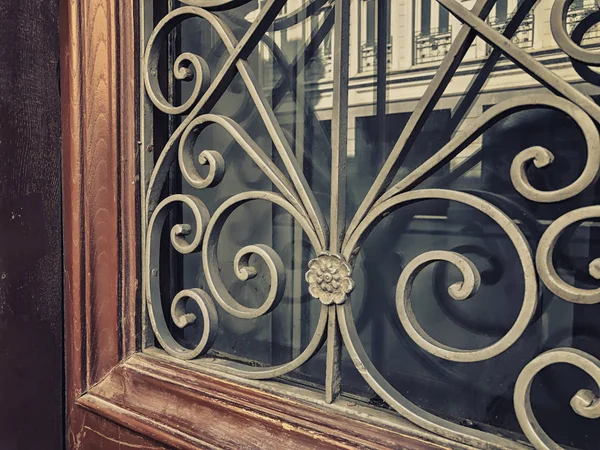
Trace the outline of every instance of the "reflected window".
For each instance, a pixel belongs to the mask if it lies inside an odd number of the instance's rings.
[[[361,26],[359,63],[361,72],[372,72],[376,70],[378,54],[381,51],[386,59],[386,68],[389,69],[392,65],[391,57],[392,55],[392,43],[390,33],[390,24],[389,20],[391,12],[390,10],[392,3],[388,0],[361,0]],[[378,24],[378,6],[379,2],[386,2],[386,9],[388,12],[385,23],[385,30],[386,44],[384,49],[378,47],[377,43],[379,22]]]
[[[416,29],[414,47],[415,54],[414,58],[415,64],[419,64],[436,62],[442,60],[447,53],[452,40],[452,30],[449,24],[449,12],[435,0],[418,0],[416,3]]]

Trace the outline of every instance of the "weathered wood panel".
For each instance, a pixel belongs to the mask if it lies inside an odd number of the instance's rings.
[[[100,416],[88,412],[76,404],[76,399],[108,374],[121,360],[135,349],[135,327],[131,324],[136,316],[138,282],[136,278],[136,242],[137,154],[135,116],[136,75],[132,65],[126,71],[120,60],[134,61],[136,42],[133,25],[135,1],[95,0],[62,0],[60,10],[64,209],[65,284],[65,340],[67,391],[67,447],[78,449],[165,448]]]
[[[62,295],[61,190],[60,98],[59,87],[59,1],[23,0],[16,2],[0,2],[0,404],[0,446],[3,450],[45,448],[50,450],[63,448],[63,381],[62,332],[63,318]]]

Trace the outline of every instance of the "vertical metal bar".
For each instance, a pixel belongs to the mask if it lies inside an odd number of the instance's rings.
[[[300,355],[307,328],[303,315],[303,309],[302,292],[304,280],[304,272],[305,254],[302,242],[303,234],[303,228],[294,220],[293,227],[293,244],[294,248],[293,275],[292,285],[293,291],[292,325],[291,329],[292,337],[292,359]],[[305,120],[306,114],[305,107],[305,73],[303,69],[307,63],[305,59],[306,51],[302,49],[298,54],[289,79],[287,80],[295,102],[294,120],[295,124],[295,154],[301,167],[304,167],[305,151]],[[304,49],[311,37],[312,20],[307,20],[306,11],[299,16],[299,21],[303,23],[302,34],[303,41],[298,45]],[[287,28],[280,32],[287,38]],[[276,105],[273,105],[274,110]]]
[[[331,139],[332,151],[332,161],[330,241],[330,250],[334,253],[339,253],[345,225],[346,193],[347,136],[348,108],[348,74],[349,52],[349,19],[350,15],[349,0],[342,0],[335,3],[334,45],[333,56],[333,73],[334,79]]]
[[[168,256],[168,263],[161,273],[165,277],[164,281],[169,289],[165,289],[167,302],[166,307],[170,306],[170,302],[180,290],[183,284],[183,258],[181,254],[171,247],[169,238],[165,233],[164,247]],[[180,100],[181,94],[173,69],[180,46],[180,30],[176,26],[168,36],[166,57],[167,65],[167,98],[170,104],[177,104]],[[182,192],[181,174],[177,165],[173,164],[169,171],[167,185],[167,194],[170,195]],[[171,229],[176,225],[183,222],[183,209],[175,208],[169,215],[167,227]],[[167,136],[171,136],[177,127],[180,118],[175,115],[167,115]],[[183,336],[184,332],[173,323],[170,323],[171,334]],[[167,12],[173,11],[177,6],[176,0],[167,0]]]
[[[285,307],[278,308],[265,318],[264,329],[269,328],[270,342],[270,363],[277,366],[293,357],[293,334],[295,330],[293,322],[294,316],[289,314],[289,309]],[[274,30],[272,24],[256,47],[257,59],[251,58],[251,64],[256,64],[256,72],[261,86],[268,86],[275,77],[276,67],[275,69],[276,60],[273,55],[277,37],[268,34]],[[271,247],[278,252],[290,242],[293,242],[295,221],[291,227],[281,227],[276,225],[286,222],[289,218],[286,213],[273,204],[270,209],[271,217],[267,222],[271,228]],[[276,164],[279,169],[284,169],[275,146],[272,144],[264,147],[270,150],[268,155]],[[286,255],[285,267],[293,267],[294,259],[294,254]],[[285,28],[280,34],[281,42],[286,42],[287,36]],[[272,96],[266,100],[270,107],[274,108]],[[243,13],[235,8],[231,13],[240,15],[240,20]],[[258,9],[262,8],[265,0],[258,0]],[[289,347],[290,354],[283,354],[282,349]],[[282,8],[282,13],[286,15],[288,4]],[[234,139],[229,147],[238,145]],[[291,284],[293,290],[295,285],[295,278]],[[274,190],[274,186],[271,182],[270,190]],[[262,138],[268,141],[267,137],[263,135]],[[295,301],[295,292],[292,297]],[[264,89],[266,94],[269,89]]]
[[[386,154],[386,110],[387,94],[386,90],[387,68],[387,51],[388,37],[387,33],[388,29],[388,4],[389,0],[377,0],[377,58],[376,91],[376,109],[377,131],[377,143],[376,141],[378,155],[382,157]]]
[[[141,167],[140,174],[141,197],[140,201],[143,206],[149,180],[154,166],[153,150],[154,148],[153,131],[153,106],[146,94],[143,78],[140,75],[139,79],[141,116],[140,121],[140,138],[139,147]],[[146,44],[151,34],[154,27],[153,20],[153,0],[140,0],[140,55],[144,54]],[[154,345],[154,336],[146,309],[146,295],[142,289],[142,321],[141,344],[143,349]],[[141,213],[142,217],[141,224],[141,236],[145,238],[148,221],[147,209],[143,207]],[[142,251],[142,255],[146,255],[146,239],[142,237],[141,241]]]
[[[333,74],[334,80],[331,140],[332,148],[330,227],[330,250],[334,253],[340,252],[345,225],[346,195],[348,96],[349,38],[350,0],[339,0],[334,4],[335,12],[333,62]],[[333,402],[340,393],[340,383],[341,339],[334,306],[330,306],[329,314],[327,350],[326,388],[326,402]]]
[[[328,315],[327,344],[326,371],[325,399],[327,403],[331,403],[336,400],[340,393],[341,389],[341,351],[342,347],[341,336],[336,311],[336,306],[329,306]]]
[[[376,66],[377,70],[376,77],[376,119],[377,123],[376,154],[373,159],[377,169],[384,163],[388,151],[387,140],[386,113],[387,93],[387,59],[389,0],[377,0],[377,29]],[[379,363],[387,359],[383,356],[384,352],[385,340],[384,331],[386,327],[384,314],[376,314],[372,316],[373,324],[371,331],[372,342],[376,344],[371,347],[373,360]]]

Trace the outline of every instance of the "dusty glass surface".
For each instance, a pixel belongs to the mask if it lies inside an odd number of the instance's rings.
[[[173,146],[176,157],[160,197],[181,194],[199,199],[207,211],[204,240],[192,254],[173,250],[166,224],[161,239],[160,270],[164,316],[170,335],[185,349],[195,349],[213,326],[212,336],[193,359],[215,362],[249,378],[279,377],[325,390],[328,399],[339,394],[327,373],[341,375],[341,393],[380,408],[394,410],[433,432],[465,430],[476,447],[487,441],[497,448],[508,448],[511,441],[533,439],[515,410],[529,401],[514,384],[532,371],[524,368],[547,350],[568,349],[532,378],[531,406],[542,428],[560,445],[584,449],[598,449],[600,430],[594,420],[573,410],[568,403],[580,389],[590,389],[580,400],[593,409],[600,371],[585,373],[569,349],[581,350],[592,366],[597,363],[600,316],[596,258],[600,256],[599,210],[583,208],[597,205],[600,144],[598,132],[599,75],[591,65],[572,59],[550,30],[553,0],[484,2],[444,0],[454,14],[433,0],[351,0],[337,16],[333,2],[289,0],[244,54],[243,63],[230,63],[238,42],[244,43],[273,2],[250,2],[221,11],[198,13],[203,2],[176,2],[170,15],[189,7],[188,17],[175,27],[158,68],[163,70],[180,55],[197,54],[204,60],[205,94],[230,65],[237,67],[209,107],[175,114],[154,111],[154,137],[158,156],[167,139],[181,131]],[[579,48],[592,54],[600,43],[596,3],[575,0],[562,17],[563,28]],[[180,79],[163,77],[162,86],[177,106],[193,96],[199,80],[198,68],[186,63]],[[200,288],[208,298],[184,300],[176,317],[192,313],[197,320],[179,328],[169,313],[178,291]],[[169,213],[167,225],[195,224],[194,209],[184,206]],[[332,313],[341,332],[341,344],[325,329]],[[207,303],[217,312],[219,325],[202,323]],[[544,251],[552,224],[558,228],[555,249]],[[499,52],[502,32],[510,36],[513,50]],[[486,36],[469,40],[470,27],[485,27]],[[176,357],[184,357],[176,345],[155,343]],[[327,351],[342,353],[340,364],[327,363]],[[422,409],[413,418],[404,408],[409,402]],[[196,137],[182,150],[188,131],[201,129]],[[574,287],[575,293],[563,293],[555,280]],[[195,233],[189,230],[178,234],[190,244]],[[442,420],[420,421],[426,410]],[[219,25],[231,36],[229,44],[216,29]],[[221,210],[228,201],[235,205],[229,216]],[[276,298],[271,308],[258,314],[269,298]],[[214,183],[188,182],[198,180],[217,176]],[[555,273],[541,265],[544,259],[556,268]],[[152,277],[152,253],[146,276]],[[279,204],[270,193],[284,197]],[[342,228],[331,217],[341,217]],[[341,245],[329,237],[338,234]],[[573,216],[572,224],[559,221]]]

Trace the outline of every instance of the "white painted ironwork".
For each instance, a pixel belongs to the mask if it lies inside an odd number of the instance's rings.
[[[181,124],[174,129],[151,170],[143,203],[143,217],[148,218],[143,262],[144,296],[154,335],[166,352],[178,359],[195,359],[208,352],[218,333],[218,308],[237,318],[252,319],[271,313],[280,304],[286,283],[285,264],[274,249],[261,243],[242,247],[233,259],[234,273],[241,282],[257,277],[257,269],[250,264],[252,254],[264,261],[270,285],[262,306],[251,308],[234,298],[222,278],[218,261],[219,236],[230,215],[249,200],[267,201],[286,210],[305,233],[317,257],[307,264],[305,279],[310,292],[320,304],[320,316],[312,337],[302,351],[290,362],[271,367],[252,367],[228,362],[220,365],[222,372],[250,379],[270,379],[300,368],[327,343],[326,401],[332,402],[340,393],[340,352],[343,344],[366,383],[398,413],[423,428],[458,442],[484,448],[521,449],[523,444],[445,420],[421,409],[397,391],[373,365],[359,338],[352,312],[353,266],[366,238],[382,219],[408,205],[432,199],[443,199],[482,212],[502,229],[517,253],[523,275],[523,292],[520,311],[510,329],[493,344],[474,350],[456,349],[432,338],[420,325],[412,311],[412,283],[422,269],[441,260],[457,267],[464,281],[449,286],[448,294],[458,302],[477,295],[481,276],[468,257],[452,251],[428,251],[409,262],[399,276],[396,289],[397,318],[416,345],[438,358],[465,363],[490,359],[507,350],[522,336],[536,311],[540,282],[563,300],[584,306],[600,302],[600,289],[581,289],[570,285],[557,274],[552,257],[557,238],[571,223],[600,218],[600,206],[591,206],[567,212],[550,224],[533,252],[516,222],[482,196],[445,189],[418,188],[438,169],[466,149],[492,125],[516,112],[536,108],[556,110],[570,117],[583,133],[587,149],[586,162],[578,178],[568,185],[554,190],[541,190],[531,185],[526,168],[534,166],[536,171],[553,163],[554,154],[538,145],[521,151],[512,162],[509,176],[517,194],[535,203],[555,203],[575,197],[596,181],[600,167],[600,108],[592,99],[547,68],[513,39],[526,31],[533,2],[523,2],[501,27],[487,21],[495,1],[477,0],[470,11],[458,0],[436,0],[461,23],[453,37],[451,26],[436,34],[416,37],[415,59],[418,63],[426,46],[438,49],[441,62],[356,213],[346,221],[346,159],[348,155],[348,102],[350,54],[350,1],[313,0],[297,10],[281,15],[286,0],[266,0],[239,41],[216,12],[234,10],[249,0],[181,0],[184,5],[173,10],[158,22],[148,39],[141,71],[147,94],[154,107],[167,114],[182,116]],[[330,29],[333,34],[332,69],[333,98],[331,137],[332,166],[329,219],[324,216],[273,109],[285,95],[289,79],[302,70],[299,61],[307,65]],[[460,130],[444,147],[394,184],[405,153],[409,151],[431,111],[478,36],[492,49],[482,70],[455,111],[454,124],[467,112],[477,91],[502,55],[546,87],[546,92],[519,96],[496,104]],[[210,124],[226,131],[272,183],[276,191],[247,191],[229,197],[213,212],[196,196],[178,193],[162,198],[167,175],[177,160],[184,181],[196,189],[209,189],[222,182],[227,163],[218,149],[201,151],[198,163],[209,170],[201,176],[194,160],[194,145]],[[209,24],[225,47],[226,59],[218,71],[208,66],[204,57],[186,51],[176,57],[173,70],[175,80],[193,80],[192,96],[176,107],[161,91],[158,72],[161,47],[175,28],[190,18],[199,18]],[[195,223],[172,226],[169,242],[181,254],[200,252],[208,288],[181,290],[171,302],[170,314],[164,311],[160,288],[161,237],[170,209],[181,204],[191,211]],[[323,19],[302,59],[288,62],[273,41],[269,45],[284,74],[267,99],[247,59],[270,28],[282,30],[318,13]],[[543,367],[563,362],[583,369],[600,384],[600,361],[576,349],[560,348],[542,354],[528,364],[519,377],[514,394],[515,412],[526,436],[537,449],[559,448],[541,428],[533,415],[529,395],[532,380]],[[235,76],[239,75],[271,139],[279,164],[232,118],[211,111]],[[584,79],[590,66],[600,66],[600,54],[581,45],[582,31],[568,30],[571,0],[554,0],[551,15],[551,30],[558,45],[570,58]],[[577,414],[589,418],[600,417],[600,400],[588,389],[576,393],[570,405]],[[192,350],[180,345],[171,333],[169,319],[180,329],[202,322],[202,338]],[[387,44],[376,47],[384,59],[376,61],[384,73],[392,50]],[[195,301],[203,317],[185,312],[184,299]],[[600,258],[589,261],[589,274],[600,280]]]

